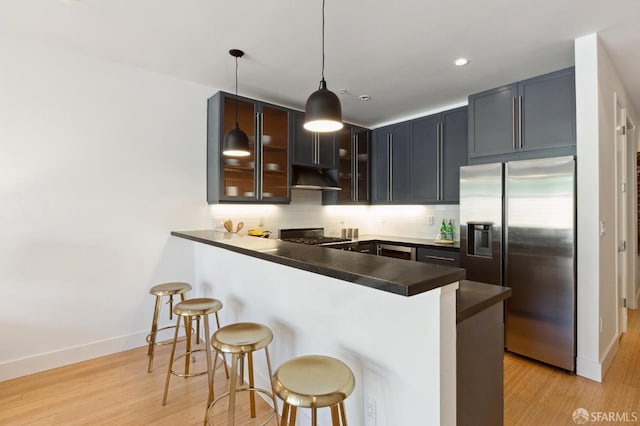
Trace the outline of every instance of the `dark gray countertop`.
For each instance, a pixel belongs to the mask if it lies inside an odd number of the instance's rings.
[[[503,301],[511,296],[512,292],[512,288],[466,280],[462,280],[457,291],[456,316],[456,322],[459,323],[475,315],[485,309],[495,304]]]
[[[447,266],[402,260],[392,258],[286,242],[275,239],[260,238],[210,230],[195,230],[193,231],[173,231],[171,235],[222,248],[239,253],[361,285],[404,296],[410,296],[425,292],[461,280],[465,278],[465,270]]]

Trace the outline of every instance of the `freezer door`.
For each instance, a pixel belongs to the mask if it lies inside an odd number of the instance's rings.
[[[502,285],[502,231],[503,201],[503,163],[498,163],[480,165],[464,166],[460,168],[460,239],[461,265],[466,271],[466,279],[498,285]]]
[[[574,157],[554,158],[511,162],[506,164],[505,175],[505,285],[512,288],[512,297],[506,302],[506,349],[571,371],[575,370],[575,163]]]

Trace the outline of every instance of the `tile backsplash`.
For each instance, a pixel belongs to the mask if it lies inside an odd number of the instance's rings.
[[[422,238],[436,238],[439,231],[442,219],[451,219],[456,229],[459,221],[459,205],[388,205],[323,206],[321,191],[293,190],[291,203],[287,205],[231,205],[227,204],[211,205],[209,227],[222,229],[222,223],[227,219],[231,219],[235,224],[241,220],[245,223],[244,231],[257,228],[262,224],[264,230],[270,230],[277,237],[280,228],[324,227],[326,235],[339,236],[341,227],[359,228],[361,234],[373,234],[407,236]],[[457,231],[453,238],[458,239]]]

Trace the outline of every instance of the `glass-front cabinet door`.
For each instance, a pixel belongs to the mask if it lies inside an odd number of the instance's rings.
[[[259,116],[259,121],[261,129],[261,175],[259,192],[264,200],[274,199],[286,199],[289,197],[288,192],[288,148],[289,142],[288,138],[289,118],[289,114],[287,110],[271,106],[263,105],[262,110]]]
[[[220,152],[222,163],[222,177],[223,185],[221,198],[227,199],[256,198],[256,146],[255,142],[256,126],[256,111],[254,103],[241,100],[237,100],[238,112],[238,122],[240,129],[246,133],[249,139],[250,145],[250,155],[246,157],[226,157],[222,155],[222,145],[224,142],[224,135],[234,128],[236,119],[236,99],[232,96],[224,98],[224,103],[223,116],[224,124],[221,137],[221,143]]]
[[[369,202],[369,131],[365,129],[354,128],[353,132],[354,150],[355,158],[354,162],[355,166],[354,175],[354,182],[355,186],[354,191],[355,197],[354,201],[359,202]]]
[[[339,132],[337,136],[338,144],[339,148],[338,153],[339,162],[338,173],[339,186],[341,187],[341,191],[338,191],[338,203],[344,203],[353,201],[354,189],[352,182],[352,174],[354,157],[353,156],[353,144],[351,130],[351,126],[345,126]]]
[[[218,91],[208,102],[207,149],[207,199],[208,203],[231,202],[254,203],[258,202],[273,203],[288,203],[290,199],[289,182],[289,160],[288,156],[289,136],[289,113],[287,109],[240,97],[237,102],[234,95]],[[222,154],[225,136],[235,125],[237,107],[237,119],[240,129],[246,133],[249,139],[249,146],[250,155],[245,157],[229,157]]]
[[[368,203],[369,199],[369,130],[349,125],[345,125],[345,127],[337,133],[336,138],[338,146],[338,163],[337,178],[342,191],[332,192],[323,193],[323,204],[349,204]]]

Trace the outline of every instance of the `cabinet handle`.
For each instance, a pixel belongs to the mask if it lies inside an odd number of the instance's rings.
[[[352,201],[358,201],[358,169],[359,167],[357,159],[358,147],[358,140],[357,135],[353,135],[352,138],[352,156],[351,154],[352,160],[352,174],[353,188]]]
[[[515,119],[515,105],[516,101],[515,97],[513,98],[512,99],[512,144],[513,150],[516,150],[516,140]]]
[[[263,152],[262,135],[264,134],[263,123],[263,117],[262,113],[258,113],[257,116],[259,127],[258,126],[261,141],[260,146],[259,156],[260,166],[260,174],[258,180],[258,191],[255,193],[258,195],[258,199],[263,200],[263,190],[264,168]]]
[[[364,249],[359,251],[362,253],[370,253],[370,249]]]
[[[438,186],[438,200],[442,200],[444,191],[444,123],[440,122],[439,124],[440,128],[440,137],[438,141],[440,145],[440,155],[438,158],[438,174],[440,183]]]
[[[522,111],[522,100],[523,100],[522,96],[518,96],[518,119],[519,147],[521,150],[523,147],[522,132],[523,128]]]
[[[443,261],[454,262],[457,260],[453,258],[451,258],[438,256],[424,255],[423,254],[422,258],[429,259],[438,260]]]
[[[317,164],[317,133],[313,133],[312,146],[312,162],[314,165]]]
[[[388,197],[388,201],[393,201],[393,135],[389,133],[388,137],[389,163],[389,169],[388,180],[389,184]]]
[[[436,199],[439,200],[440,198],[440,168],[441,149],[440,142],[441,131],[440,128],[440,123],[437,123],[436,128],[436,162],[437,160],[436,167]]]

